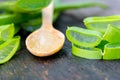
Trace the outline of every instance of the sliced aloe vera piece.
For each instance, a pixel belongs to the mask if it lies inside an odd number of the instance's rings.
[[[9,25],[4,25],[0,26],[0,41],[5,41],[13,37],[14,35],[14,24],[7,24]]]
[[[120,15],[114,15],[112,16],[107,16],[93,17],[88,17],[84,19],[84,23],[87,28],[93,30],[100,31],[101,33],[105,33],[105,32],[109,23],[110,24],[112,25],[120,28]]]
[[[102,34],[99,32],[91,30],[84,29],[79,27],[68,27],[68,29],[66,31],[66,35],[69,41],[71,41],[71,42],[80,46],[88,47],[92,47],[96,46],[101,42],[102,38]]]
[[[120,59],[120,43],[109,43],[105,45],[105,47],[103,57],[104,60],[111,60]]]
[[[79,57],[90,59],[102,59],[102,50],[98,48],[85,48],[78,46],[74,44],[72,46],[72,54]]]
[[[20,36],[16,36],[18,37],[15,37],[11,39],[8,40],[1,45],[0,46],[0,64],[2,64],[10,60],[16,52],[18,50],[20,42]]]
[[[120,29],[117,28],[110,25],[108,25],[108,27],[104,35],[103,34],[103,39],[109,42],[113,43],[120,42],[119,38],[120,40]]]

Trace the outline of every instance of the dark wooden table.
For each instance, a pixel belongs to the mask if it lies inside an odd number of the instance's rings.
[[[18,52],[15,55],[10,61],[2,65],[0,65],[0,80],[120,80],[120,60],[111,61],[95,60],[90,60],[77,57],[72,55],[71,52],[71,43],[66,39],[64,46],[58,53],[52,56],[43,58],[36,57],[30,54],[30,53],[26,48],[24,43],[26,38],[24,34],[23,33],[21,43],[22,49]],[[120,14],[120,0],[105,0],[105,3],[109,5],[110,8],[106,10],[105,10],[98,8],[88,8],[77,10],[67,11],[61,14],[57,20],[54,24],[55,28],[56,28],[65,33],[67,26],[77,26],[84,27],[82,20],[86,17],[89,16],[96,16],[107,15]],[[66,1],[70,1],[68,0],[63,0]],[[80,0],[76,0],[78,1]]]

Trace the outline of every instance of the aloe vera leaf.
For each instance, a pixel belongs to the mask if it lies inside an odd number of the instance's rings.
[[[42,18],[37,18],[35,19],[29,20],[28,22],[22,23],[22,28],[27,31],[30,32],[32,32],[37,29],[41,27],[40,26],[42,23]],[[60,14],[56,12],[53,17],[53,22],[55,22],[59,15]]]
[[[104,53],[103,56],[103,60],[111,60],[120,59],[120,43],[109,43],[105,45]]]
[[[55,5],[55,10],[58,11],[62,11],[70,9],[84,8],[96,6],[98,7],[105,8],[103,9],[107,8],[107,5],[103,3],[99,2],[92,1],[88,1],[74,2],[67,2],[65,3],[64,1],[64,3],[60,1],[59,0],[57,4],[57,1]]]
[[[87,47],[95,47],[96,46],[101,42],[102,38],[102,34],[99,32],[91,30],[85,29],[78,27],[68,27],[68,29],[66,31],[66,35],[68,40],[71,42],[80,46]]]
[[[41,10],[48,5],[51,1],[52,0],[33,0],[35,1],[31,0],[18,0],[15,4],[15,10],[19,12],[19,11],[22,12],[33,12]]]
[[[21,16],[20,15],[12,14],[1,14],[0,17],[0,25],[3,25],[13,23],[17,23],[22,21],[21,18]]]
[[[16,12],[28,13],[29,12],[40,12],[42,8],[46,7],[51,1],[52,0],[33,0],[35,1],[31,0],[20,0],[16,1],[1,1],[0,4],[0,10],[4,10]]]
[[[87,28],[89,29],[98,31],[104,34],[107,28],[108,24],[110,24],[119,28],[120,28],[120,15],[114,15],[110,16],[106,16],[94,17],[88,17],[84,19],[84,23]]]
[[[107,5],[103,3],[100,2],[95,2],[95,1],[86,1],[86,2],[63,3],[63,2],[61,2],[60,0],[54,0],[55,5],[54,6],[55,9],[54,10],[55,10],[55,12],[61,12],[61,11],[64,11],[68,9],[76,9],[76,8],[86,8],[86,7],[94,7],[94,6],[97,6],[102,8],[107,8]],[[8,1],[7,3],[6,1],[3,1],[0,3],[1,6],[0,6],[0,9],[2,9],[2,10],[12,11],[15,12],[15,9],[14,8],[15,8],[16,1]],[[22,11],[18,9],[17,11],[20,12]],[[26,0],[27,1],[27,0]],[[2,5],[1,4],[2,4]],[[19,10],[19,11],[18,10]]]
[[[102,59],[102,54],[103,56],[102,51],[102,50],[98,48],[85,48],[78,46],[74,44],[72,44],[72,54],[78,57],[80,57],[90,59]]]
[[[20,25],[14,25],[15,30],[14,33],[15,34],[17,34],[21,28]]]
[[[41,11],[41,9],[47,6],[51,1],[52,0],[33,0],[35,1],[31,0],[19,0],[17,1],[1,1],[0,4],[0,10],[4,10],[18,12],[24,12],[22,13],[26,12],[24,13],[28,12],[26,13],[30,12],[34,12],[38,11],[36,12]]]
[[[117,28],[113,26],[109,25],[108,26],[108,27],[104,35],[103,34],[103,39],[109,42],[113,43],[120,42],[119,38],[120,40],[120,29]]]
[[[18,23],[25,22],[31,19],[34,19],[42,16],[38,13],[34,13],[36,14],[1,14],[0,17],[0,25],[8,24],[13,23],[17,24]]]
[[[9,9],[12,10],[12,6],[13,8],[16,1],[0,1],[0,10],[8,10],[9,12]]]
[[[40,26],[42,23],[42,19],[40,18],[35,18],[37,19],[30,20],[24,23],[22,23],[22,28],[27,31],[30,32],[32,32],[37,29],[41,27]]]
[[[25,29],[27,31],[31,32],[39,28],[42,22],[41,17],[42,16],[38,13],[34,13],[36,14],[1,14],[0,17],[0,25],[10,24],[11,23],[18,24],[22,23],[23,27],[24,25],[23,29]],[[55,21],[59,15],[60,14],[56,12],[54,16],[53,17],[53,21]],[[18,27],[14,26],[17,28],[14,28],[19,30],[21,28],[17,26]],[[16,32],[14,33],[18,33],[17,32],[15,29]]]

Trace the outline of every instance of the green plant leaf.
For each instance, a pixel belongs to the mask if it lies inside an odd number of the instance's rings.
[[[15,3],[17,4],[15,5],[17,10],[23,11],[24,13],[24,11],[27,12],[39,11],[48,5],[51,1],[52,0],[19,0]]]

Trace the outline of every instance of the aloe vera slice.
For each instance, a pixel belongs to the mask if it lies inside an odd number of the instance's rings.
[[[103,34],[103,39],[109,42],[113,43],[120,42],[119,38],[120,40],[120,29],[117,28],[110,25],[108,25],[108,27],[104,35]]]
[[[8,40],[1,45],[0,46],[0,64],[2,64],[10,60],[14,55],[18,49],[19,48],[20,40],[20,36],[17,36],[13,38]]]
[[[74,44],[72,46],[72,54],[79,57],[90,59],[102,59],[102,50],[98,48],[85,48],[78,46]]]
[[[80,46],[89,47],[95,47],[96,46],[101,42],[102,38],[102,34],[99,32],[91,30],[84,29],[79,27],[68,27],[68,29],[66,31],[66,35],[69,41],[71,41],[71,42]]]
[[[14,35],[14,24],[7,24],[9,25],[4,25],[0,26],[0,41],[5,41],[13,37]]]
[[[107,16],[93,17],[88,17],[84,19],[84,23],[87,28],[93,30],[100,31],[101,33],[105,33],[105,32],[109,23],[110,24],[112,25],[120,28],[120,15],[114,15],[112,16]]]
[[[103,57],[104,60],[111,60],[120,59],[120,43],[109,43],[105,45],[105,47]]]

